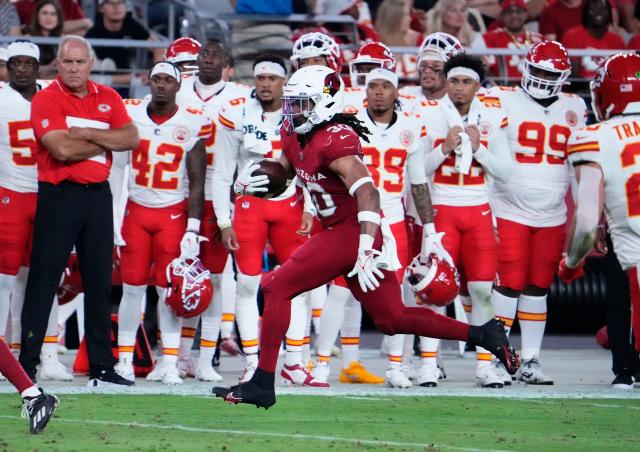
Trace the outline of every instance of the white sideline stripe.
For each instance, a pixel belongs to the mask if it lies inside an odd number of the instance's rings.
[[[339,398],[346,399],[356,400],[377,401],[392,401],[392,399],[388,398],[371,397],[365,396],[338,396]]]
[[[640,410],[640,407],[632,406],[627,406],[610,404],[606,404],[592,403],[591,405],[596,407],[605,408],[619,408],[623,409]]]
[[[291,439],[314,440],[328,442],[341,442],[360,445],[383,446],[409,447],[414,448],[431,448],[475,452],[479,451],[502,452],[509,452],[508,450],[469,448],[434,444],[372,440],[354,438],[319,435],[291,434],[272,432],[260,432],[236,430],[224,429],[210,429],[206,428],[190,427],[178,424],[166,425],[147,424],[134,422],[129,423],[123,422],[60,418],[56,417],[55,422],[58,423],[62,422],[133,428],[142,428],[164,430],[177,430],[189,432],[203,433],[226,434],[246,436],[259,436],[285,438]],[[14,416],[0,415],[0,419],[22,420],[20,416]]]

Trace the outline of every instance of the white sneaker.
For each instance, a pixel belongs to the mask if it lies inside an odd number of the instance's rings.
[[[184,382],[180,377],[178,367],[176,363],[176,365],[166,364],[162,379],[162,383],[166,385],[180,385]]]
[[[553,379],[549,376],[545,374],[542,370],[537,357],[535,355],[532,359],[525,361],[516,373],[516,378],[520,381],[528,384],[537,385],[553,385],[554,383]]]
[[[42,358],[38,380],[72,381],[74,376],[70,373],[69,373],[63,364],[58,361],[57,356],[50,355]]]
[[[146,377],[146,381],[158,382],[162,381],[164,375],[165,369],[162,358],[156,361],[153,369]]]
[[[492,360],[492,366],[494,367],[495,375],[502,380],[504,385],[508,386],[512,384],[512,379],[511,375],[507,372],[502,363],[498,359]]]
[[[219,382],[223,381],[223,377],[215,371],[210,361],[206,360],[200,360],[199,358],[196,370],[196,378],[201,381],[215,382]]]
[[[416,383],[421,386],[426,387],[437,387],[439,379],[441,375],[441,371],[439,367],[435,364],[422,364],[418,371],[417,376]]]
[[[330,366],[325,362],[317,362],[311,373],[314,379],[322,383],[328,383],[328,377],[330,373]]]
[[[246,364],[242,374],[239,380],[240,383],[245,383],[251,379],[256,371],[258,362],[257,355],[248,355],[246,359]]]
[[[404,372],[401,366],[392,366],[387,369],[385,375],[385,384],[390,387],[395,388],[408,388],[412,386],[412,382],[411,381]]]
[[[484,388],[502,388],[504,384],[502,379],[496,375],[495,367],[489,364],[477,367],[475,376],[477,385]]]
[[[121,360],[115,365],[114,370],[122,377],[126,379],[131,381],[135,381],[135,374],[133,366],[132,361],[128,360]]]
[[[402,369],[407,378],[408,378],[412,381],[416,381],[418,377],[418,373],[411,358],[404,358],[403,361],[402,365]]]
[[[289,384],[312,387],[329,387],[329,384],[315,379],[312,375],[303,365],[299,364],[289,366],[285,364],[282,369],[280,374],[283,379],[285,384]]]
[[[179,358],[177,369],[178,368],[180,378],[195,377],[197,369],[195,364],[191,356],[187,355]]]

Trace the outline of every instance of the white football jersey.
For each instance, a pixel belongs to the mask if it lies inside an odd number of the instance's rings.
[[[366,87],[347,87],[345,89],[343,101],[345,111],[350,112],[361,108],[366,107]]]
[[[432,203],[453,206],[474,206],[489,203],[489,191],[488,176],[493,180],[508,180],[511,176],[513,165],[507,141],[505,130],[509,122],[505,113],[498,99],[478,95],[473,101],[470,111],[473,115],[472,123],[478,126],[480,133],[480,148],[473,155],[469,171],[466,175],[457,171],[455,164],[455,156],[453,152],[446,156],[442,152],[442,145],[450,128],[447,118],[454,106],[447,111],[445,103],[452,104],[448,97],[436,101],[430,100],[422,107],[421,111],[427,130],[427,153],[425,157],[426,171],[431,183],[430,187]],[[466,125],[469,118],[459,118]]]
[[[640,159],[640,114],[629,116],[617,116],[607,121],[578,130],[571,135],[567,151],[569,162],[574,165],[584,162],[593,162],[599,165],[603,173],[605,188],[605,212],[615,251],[623,269],[635,267],[640,263]]]
[[[368,142],[360,138],[364,160],[380,194],[380,204],[386,218],[390,224],[404,221],[405,212],[403,204],[403,197],[410,184],[417,185],[427,183],[427,178],[424,169],[424,150],[426,146],[426,130],[421,118],[417,115],[406,112],[396,112],[395,120],[389,124],[373,122],[366,108],[358,110],[357,116],[371,132]],[[409,184],[405,181],[409,178]]]
[[[216,89],[213,94],[208,97],[202,97],[198,92],[196,88],[198,84],[198,77],[190,77],[183,80],[179,91],[176,98],[176,102],[180,105],[187,107],[194,107],[203,111],[206,116],[212,118],[213,122],[213,128],[212,133],[205,143],[207,151],[207,168],[205,186],[205,199],[210,202],[213,198],[211,194],[215,155],[221,151],[221,146],[217,139],[217,131],[220,126],[218,120],[218,116],[223,106],[229,103],[236,104],[243,102],[249,97],[251,89],[249,87],[233,82],[227,82],[221,81],[216,84]]]
[[[568,139],[572,132],[585,126],[586,105],[583,100],[576,95],[561,93],[556,101],[545,108],[534,100],[521,87],[496,87],[486,95],[498,97],[509,119],[509,124],[506,130],[510,149],[514,160],[514,172],[509,182],[503,183],[494,180],[490,199],[493,212],[496,217],[535,227],[551,227],[566,223],[566,209],[565,198],[570,180],[570,169],[566,161],[566,150]]]
[[[209,139],[212,131],[212,120],[199,109],[179,106],[177,111],[171,118],[159,125],[150,118],[147,111],[148,102],[135,99],[129,99],[124,101],[128,112],[139,131],[140,143],[137,148],[131,151],[131,167],[128,186],[129,198],[135,202],[144,206],[155,208],[171,206],[181,202],[188,197],[188,178],[186,164],[186,155],[200,139]]]
[[[399,90],[399,99],[403,109],[401,110],[419,114],[420,112],[421,102],[427,101],[426,97],[423,94],[422,87],[419,85],[411,85],[403,87]]]
[[[231,221],[231,202],[229,198],[230,187],[233,183],[236,169],[241,170],[250,159],[256,161],[266,158],[278,159],[282,152],[280,137],[280,129],[282,122],[282,111],[270,112],[264,112],[260,103],[253,93],[248,99],[239,103],[228,104],[223,107],[218,117],[219,124],[218,135],[220,146],[223,151],[217,154],[215,167],[213,175],[213,201],[216,217],[220,223],[227,223]],[[271,200],[281,200],[291,197],[296,190],[294,179],[284,193]]]
[[[7,83],[0,88],[0,104],[5,108],[0,108],[0,186],[15,191],[25,193],[37,192],[37,172],[35,152],[37,147],[30,119],[31,102],[28,101]],[[45,85],[38,80],[38,89],[42,89]]]

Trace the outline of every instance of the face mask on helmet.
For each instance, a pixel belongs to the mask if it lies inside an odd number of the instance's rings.
[[[571,70],[561,71],[546,69],[525,60],[525,66],[522,79],[522,88],[532,97],[538,99],[544,99],[556,96],[561,90],[570,73]]]
[[[213,291],[210,279],[210,272],[204,267],[199,259],[189,260],[183,260],[177,257],[168,265],[166,270],[169,286],[165,300],[165,302],[173,311],[178,317],[189,318],[194,317],[205,311],[211,302]]]
[[[406,278],[415,294],[417,304],[428,304],[438,306],[448,306],[459,293],[460,283],[459,276],[457,270],[433,254],[427,257],[422,255],[417,255],[405,271]]]
[[[463,52],[464,48],[458,39],[453,36],[443,32],[437,32],[429,35],[424,39],[418,51],[418,65],[423,60],[434,60],[443,62],[447,62],[452,57]]]
[[[325,57],[328,67],[337,72],[341,72],[342,68],[342,63],[340,51],[338,46],[334,39],[324,33],[313,32],[301,36],[294,44],[292,51],[291,61],[293,66],[296,70],[300,68],[299,62],[304,59],[322,56]]]

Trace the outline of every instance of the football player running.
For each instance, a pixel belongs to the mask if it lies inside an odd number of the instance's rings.
[[[234,296],[223,296],[222,276],[230,271],[230,259],[227,251],[219,239],[220,231],[213,207],[212,183],[215,156],[223,151],[217,136],[217,131],[221,126],[218,122],[218,116],[222,107],[230,102],[239,103],[243,102],[250,96],[250,89],[243,85],[223,80],[222,76],[224,67],[227,63],[227,50],[221,42],[215,39],[208,39],[203,44],[198,54],[196,62],[198,69],[198,75],[184,79],[175,101],[180,105],[200,109],[213,120],[213,130],[211,136],[205,142],[207,153],[207,167],[205,187],[205,202],[201,234],[209,239],[202,244],[201,258],[204,265],[211,273],[211,279],[214,290],[214,300],[202,316],[200,355],[196,366],[192,363],[190,354],[198,322],[198,317],[187,319],[183,322],[179,365],[182,376],[197,376],[208,381],[218,381],[223,378],[215,372],[211,364],[221,330],[221,323],[227,327],[222,330],[220,348],[237,355],[237,347],[230,336],[234,320]]]
[[[640,176],[640,165],[638,161],[640,145],[640,56],[635,53],[613,55],[599,67],[591,86],[592,106],[597,118],[601,122],[573,132],[568,143],[568,161],[574,166],[578,183],[574,224],[569,235],[569,247],[567,256],[560,263],[558,275],[566,284],[584,274],[584,260],[593,247],[597,237],[597,225],[604,210],[616,256],[629,277],[632,312],[632,327],[635,333],[635,351],[640,351],[640,285],[638,266],[640,259],[640,192],[637,187]],[[633,357],[629,356],[626,363],[622,359],[613,361],[613,370],[616,376],[612,383],[613,388],[629,390],[633,389]]]
[[[36,80],[39,68],[39,48],[29,41],[16,40],[7,48],[9,83],[0,89],[0,103],[12,107],[0,110],[0,197],[3,201],[0,205],[0,307],[0,338],[4,339],[9,309],[12,313],[10,347],[16,352],[20,351],[21,335],[21,315],[26,287],[38,188],[35,152],[36,145],[30,121],[31,98],[37,91],[45,86],[44,82]],[[40,358],[41,362],[38,375],[39,380],[71,381],[73,377],[59,361],[57,353],[58,343],[57,323],[58,313],[58,300],[54,299]]]
[[[521,333],[522,346],[521,350],[522,366],[517,375],[517,379],[529,384],[553,384],[553,379],[542,371],[538,360],[546,322],[547,304],[547,293],[557,269],[565,243],[566,204],[565,199],[570,180],[570,171],[566,159],[567,142],[572,132],[584,126],[587,105],[576,95],[562,93],[562,87],[571,71],[570,61],[564,46],[554,41],[543,41],[533,46],[526,56],[520,87],[496,87],[487,92],[488,97],[497,97],[510,120],[506,131],[510,149],[514,159],[514,174],[508,183],[494,182],[489,202],[496,218],[499,239],[497,277],[492,296],[496,316],[504,322],[508,334],[517,312]],[[494,361],[497,372],[506,384],[511,384],[511,376],[506,373],[498,362]]]
[[[256,370],[258,361],[258,324],[259,318],[257,297],[262,271],[262,256],[268,238],[280,264],[284,263],[290,256],[306,239],[311,230],[314,212],[310,205],[305,214],[297,196],[295,180],[282,194],[269,199],[263,199],[240,192],[235,200],[235,209],[232,222],[231,202],[228,195],[233,184],[236,168],[244,168],[248,161],[264,158],[278,158],[281,153],[280,129],[282,121],[281,97],[286,75],[286,66],[284,61],[276,55],[263,55],[256,60],[253,65],[255,88],[247,102],[229,104],[223,108],[219,115],[219,139],[224,151],[217,156],[213,179],[214,207],[224,246],[234,254],[237,267],[236,318],[246,357],[246,366],[240,381],[248,381]],[[303,365],[301,354],[307,317],[306,293],[292,300],[292,334],[287,334],[287,353],[282,375],[289,382],[306,386],[319,386]],[[244,176],[241,172],[238,181]]]
[[[359,137],[367,132],[354,117],[339,114],[342,108],[343,82],[337,73],[326,67],[309,66],[294,73],[285,87],[283,98],[284,123],[281,134],[283,151],[280,161],[291,178],[297,174],[311,194],[324,227],[323,231],[313,236],[294,252],[290,259],[261,282],[265,303],[258,369],[250,381],[229,388],[215,387],[212,392],[232,404],[246,403],[267,408],[275,403],[274,379],[280,345],[289,325],[291,300],[294,296],[329,282],[339,276],[344,276],[350,289],[371,316],[377,327],[385,334],[408,333],[468,341],[488,348],[504,361],[505,365],[514,373],[518,366],[517,357],[510,348],[502,324],[494,318],[482,326],[473,326],[436,314],[432,310],[405,307],[401,298],[401,288],[393,272],[399,267],[393,237],[387,224],[380,214],[380,196],[363,161]],[[268,176],[254,176],[246,189],[250,192],[264,191]]]
[[[123,283],[123,295],[119,309],[119,329],[118,333],[119,361],[115,370],[125,379],[134,381],[133,356],[136,334],[140,321],[140,308],[145,292],[150,269],[155,263],[155,283],[159,294],[158,310],[163,352],[161,360],[146,378],[152,381],[161,381],[166,384],[181,384],[177,366],[181,321],[165,303],[168,288],[167,267],[178,255],[181,261],[196,259],[200,249],[200,221],[204,207],[204,183],[206,167],[205,140],[211,136],[211,120],[201,111],[176,104],[176,94],[180,88],[181,76],[177,67],[167,61],[153,65],[150,74],[151,101],[129,100],[125,102],[127,109],[139,131],[141,138],[139,146],[130,154],[131,169],[128,186],[129,198],[122,227],[121,268]]]
[[[489,200],[489,188],[488,179],[503,183],[508,181],[514,171],[505,131],[509,121],[497,98],[477,97],[485,71],[480,59],[463,54],[458,54],[447,61],[444,67],[447,79],[447,95],[432,108],[424,111],[426,124],[431,127],[428,139],[431,150],[426,157],[427,174],[431,179],[431,194],[435,213],[434,217],[437,230],[445,233],[443,245],[467,278],[467,285],[472,305],[471,324],[480,325],[494,317],[491,301],[491,293],[496,271],[496,243]],[[495,373],[495,369],[491,364],[491,353],[480,347],[477,351],[476,382],[483,387],[503,387],[503,381]]]

